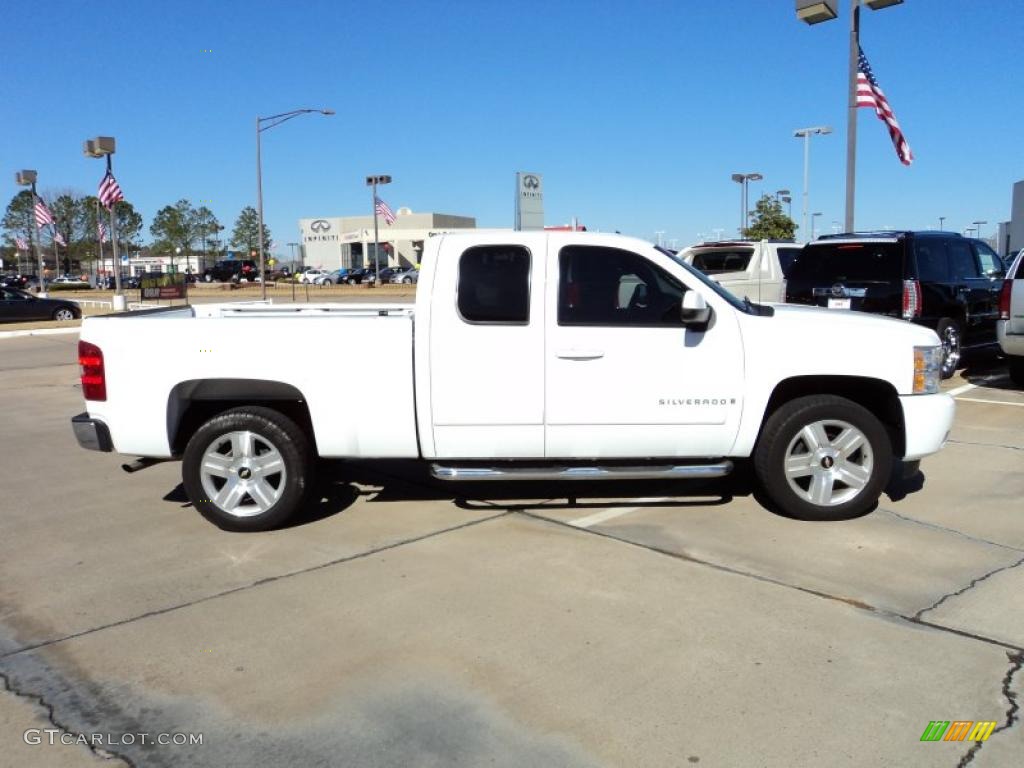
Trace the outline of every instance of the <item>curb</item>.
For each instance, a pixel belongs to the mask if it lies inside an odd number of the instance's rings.
[[[69,328],[49,328],[7,331],[0,332],[0,339],[29,336],[42,335],[57,335],[78,333],[82,330],[80,326]]]

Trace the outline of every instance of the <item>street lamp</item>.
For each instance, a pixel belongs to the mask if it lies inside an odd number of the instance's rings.
[[[855,228],[854,221],[857,109],[857,80],[859,49],[860,7],[862,3],[874,11],[901,4],[904,0],[851,0],[851,24],[849,50],[848,91],[846,192],[845,225],[846,232],[853,232]],[[799,19],[811,25],[837,18],[838,0],[796,0],[796,14]]]
[[[118,243],[115,210],[116,203],[112,203],[109,208],[110,235],[112,250],[112,259],[115,281],[115,290],[112,299],[112,310],[121,311],[126,308],[126,299],[122,291],[120,260],[118,250]],[[112,175],[112,156],[116,150],[116,140],[112,137],[99,136],[83,142],[83,154],[88,157],[95,158],[106,158],[106,172]]]
[[[811,214],[811,240],[814,240],[816,235],[816,218],[823,215],[822,212],[815,212]]]
[[[762,174],[756,172],[747,174],[735,173],[731,175],[731,179],[741,185],[741,215],[739,237],[742,239],[748,223],[748,186],[750,181],[759,181],[764,178]]]
[[[181,246],[177,246],[174,250],[174,254],[177,254],[179,261],[182,250]],[[175,274],[174,256],[172,253],[171,260],[171,268],[170,273]]]
[[[21,186],[29,186],[31,190],[31,204],[29,208],[29,226],[30,248],[34,248],[36,253],[39,273],[39,296],[43,298],[47,297],[44,281],[44,266],[38,236],[32,219],[37,198],[36,190],[37,172],[33,170],[22,170],[15,174],[16,183]]]
[[[971,223],[974,225],[977,239],[981,239],[981,231],[980,226],[989,223],[986,221],[975,221]]]
[[[265,258],[264,247],[264,225],[262,191],[261,142],[261,133],[301,114],[314,113],[319,113],[326,116],[335,115],[334,109],[315,109],[305,108],[266,117],[256,117],[257,178],[258,196],[258,214],[259,262],[259,272],[261,279],[261,299],[266,300]]]
[[[781,202],[787,204],[787,216],[792,220],[792,212],[791,208],[792,198],[789,194],[781,197]]]
[[[375,275],[374,285],[377,286],[381,285],[379,250],[380,252],[377,210],[377,185],[385,185],[391,183],[392,179],[391,175],[371,175],[366,177],[366,185],[372,187],[374,230],[374,253]]]
[[[290,242],[286,244],[290,248],[291,254],[291,268],[294,272],[295,268],[295,248],[299,246],[299,243],[294,242]]]
[[[819,126],[799,129],[793,132],[795,137],[804,139],[804,171],[803,194],[803,227],[805,234],[808,230],[809,194],[809,173],[810,151],[810,140],[812,135],[827,135],[831,133],[833,129],[829,126]]]
[[[939,231],[943,231],[944,226],[944,222],[946,218],[945,216],[940,216],[939,219]]]

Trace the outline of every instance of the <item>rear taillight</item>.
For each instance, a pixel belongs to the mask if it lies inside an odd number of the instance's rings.
[[[1000,320],[1010,320],[1011,295],[1014,281],[1011,279],[1005,279],[1000,294],[998,311]]]
[[[81,380],[84,399],[93,401],[106,401],[105,371],[102,351],[98,346],[84,341],[79,341],[78,348],[78,355],[81,374]]]
[[[905,280],[903,285],[902,308],[902,315],[903,319],[909,320],[920,316],[922,312],[922,300],[920,284],[917,280]]]

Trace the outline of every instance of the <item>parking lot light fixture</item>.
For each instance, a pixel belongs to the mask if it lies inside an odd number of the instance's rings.
[[[981,220],[972,222],[975,229],[977,239],[981,239],[981,231],[980,226],[989,223],[986,221],[982,221]]]
[[[374,227],[374,253],[375,275],[374,285],[378,287],[381,283],[380,274],[380,263],[379,254],[380,250],[378,224],[377,207],[377,186],[391,183],[392,179],[391,175],[371,175],[366,177],[366,184],[372,188],[372,196]]]
[[[855,229],[854,218],[857,114],[857,81],[859,46],[860,10],[862,3],[872,10],[878,10],[902,4],[903,0],[851,0],[851,24],[849,36],[848,75],[847,140],[845,230],[852,233]],[[796,12],[798,19],[810,25],[838,18],[838,0],[796,0]]]
[[[30,248],[34,248],[39,272],[39,291],[38,295],[42,298],[47,297],[44,279],[44,265],[37,230],[33,218],[36,199],[36,190],[37,172],[33,170],[22,170],[15,174],[16,183],[21,186],[28,186],[31,190],[31,204],[29,208],[29,227]]]
[[[731,179],[741,185],[741,216],[739,234],[741,240],[744,236],[744,232],[747,227],[749,220],[748,195],[748,186],[750,181],[759,181],[764,178],[762,174],[755,172],[746,174],[740,173],[735,173],[731,175]]]
[[[121,268],[119,254],[115,208],[116,204],[112,204],[109,209],[110,234],[113,269],[115,280],[115,290],[112,299],[112,308],[116,311],[123,311],[126,307],[126,302],[121,283]],[[112,156],[116,151],[116,141],[114,137],[98,136],[83,143],[83,154],[88,157],[95,158],[106,158],[106,172],[112,175]]]
[[[816,219],[824,214],[821,212],[815,212],[811,214],[811,240],[814,240],[816,236]]]
[[[804,233],[808,233],[809,197],[809,175],[810,153],[810,140],[812,135],[827,135],[831,133],[833,129],[829,126],[815,126],[794,130],[794,137],[804,139],[804,168],[803,191],[803,219],[802,224]]]
[[[265,268],[264,228],[262,184],[261,147],[261,133],[280,124],[300,115],[312,113],[318,113],[325,116],[335,115],[334,109],[323,108],[319,109],[304,108],[265,117],[256,117],[256,155],[257,177],[258,227],[259,253],[259,274],[261,278],[261,299],[266,300],[266,280],[264,276]]]

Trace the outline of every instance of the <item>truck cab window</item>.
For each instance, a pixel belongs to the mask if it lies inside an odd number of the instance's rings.
[[[528,324],[529,314],[531,254],[525,247],[510,246],[481,246],[467,249],[460,258],[457,292],[458,311],[464,320],[473,323]]]
[[[639,326],[681,326],[680,309],[684,287],[677,279],[637,254],[616,248],[592,246],[567,246],[560,251],[559,260],[560,271],[558,321],[560,325]]]

